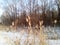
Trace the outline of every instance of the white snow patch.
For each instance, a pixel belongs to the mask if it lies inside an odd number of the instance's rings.
[[[19,39],[20,41],[20,45],[24,45],[25,40],[27,39],[28,35],[26,32],[22,34],[23,33],[17,32],[4,32],[0,31],[0,45],[15,45],[14,42],[15,41],[17,40],[15,39]],[[48,45],[60,45],[60,40],[47,40]],[[29,37],[30,42],[29,40],[30,44],[34,38],[33,35],[31,36],[29,36]],[[35,35],[35,45],[37,45],[37,42],[39,42],[39,40]]]

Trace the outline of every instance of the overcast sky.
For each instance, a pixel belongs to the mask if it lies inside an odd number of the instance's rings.
[[[0,17],[4,11],[4,7],[8,6],[7,5],[7,4],[6,0],[0,0]]]
[[[1,15],[4,11],[4,9],[8,4],[9,3],[13,3],[12,0],[0,0],[0,17]],[[37,2],[40,4],[41,4],[41,2]],[[26,0],[24,1],[27,2]],[[15,0],[17,1],[19,0]],[[51,1],[52,0],[50,0],[50,1]]]
[[[4,4],[3,0],[0,0],[0,17],[3,12],[3,2]]]

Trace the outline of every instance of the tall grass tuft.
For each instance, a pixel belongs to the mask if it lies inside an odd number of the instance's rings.
[[[46,40],[46,36],[43,32],[43,28],[42,30],[43,26],[42,23],[43,25],[43,21],[39,21],[40,25],[40,30],[38,34],[39,36],[40,41],[40,45],[47,45]]]
[[[32,35],[34,35],[34,39],[32,39],[32,41],[31,45],[35,45],[35,37],[37,33],[38,36],[40,41],[39,45],[47,45],[46,40],[46,36],[43,32],[43,28],[42,30],[43,24],[42,26],[43,22],[44,21],[39,21],[40,25],[39,33],[37,30],[34,30],[34,33],[32,27],[31,26],[31,22],[30,17],[29,15],[28,18],[25,20],[28,22],[29,26],[28,30],[29,29],[28,33],[29,31],[29,36]],[[38,45],[38,44],[37,43],[37,45]]]

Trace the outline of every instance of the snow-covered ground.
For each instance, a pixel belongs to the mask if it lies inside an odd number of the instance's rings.
[[[34,38],[33,34],[32,36],[31,34],[30,36],[25,32],[24,33],[20,32],[12,32],[0,31],[0,45],[17,45],[16,43],[16,41],[19,41],[17,43],[20,43],[18,45],[27,45],[25,43],[27,39],[28,36],[30,37],[28,39],[31,40],[29,42],[31,43]],[[46,40],[48,45],[60,45],[60,40]],[[36,44],[39,43],[39,40],[37,36],[35,36],[35,43],[34,45],[38,45]],[[41,44],[39,44],[39,45],[40,45]]]
[[[19,32],[7,32],[3,31],[5,32],[0,31],[0,45],[15,45],[16,41],[20,41],[16,43],[21,43],[19,44],[21,45],[25,45],[26,40],[27,40],[28,35],[25,31],[25,33]],[[30,35],[28,39],[30,40],[29,43],[34,39],[34,38],[32,34],[31,37]],[[39,41],[37,37],[35,39],[36,39],[35,42]],[[16,45],[17,45],[18,44],[16,44]]]
[[[58,40],[48,40],[48,45],[60,45],[60,39]]]

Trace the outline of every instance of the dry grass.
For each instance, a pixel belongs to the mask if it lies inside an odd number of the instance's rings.
[[[26,19],[29,25],[27,30],[27,34],[28,34],[27,38],[24,42],[24,45],[47,45],[46,41],[47,37],[43,32],[42,27],[43,29],[42,23],[43,25],[43,21],[40,21],[40,28],[38,32],[36,29],[34,31],[31,26],[31,21],[29,15],[27,19]],[[21,41],[22,40],[16,39],[15,44],[16,45],[20,45]],[[24,31],[25,30],[21,31],[21,34],[25,33],[24,32]],[[37,36],[39,40],[36,42],[36,38]],[[32,37],[32,39],[28,39],[31,37]]]
[[[28,22],[30,29],[29,27],[30,32],[29,30],[29,37],[31,34],[34,35],[34,39],[33,39],[31,44],[29,45],[35,45],[35,39],[36,33],[38,35],[40,42],[40,43],[36,45],[47,45],[46,40],[46,36],[43,32],[42,28],[43,24],[42,26],[43,22],[44,21],[39,21],[40,25],[40,28],[39,33],[36,29],[33,33],[33,29],[31,27],[31,21],[29,15],[28,18],[25,20],[29,20],[26,22]]]
[[[43,32],[42,27],[43,21],[40,21],[40,26],[39,33],[37,30],[33,30],[31,26],[31,21],[29,15],[27,19],[26,19],[29,25],[27,32],[28,34],[27,38],[24,43],[24,45],[47,45],[46,40],[46,36]],[[16,37],[16,41],[13,43],[16,45],[20,45],[21,40],[17,38]],[[37,42],[35,41],[36,39],[37,36],[39,40]],[[22,35],[24,33],[24,29],[21,33]],[[28,39],[31,37],[32,37],[32,39]],[[1,28],[2,28],[2,27],[1,26]],[[11,30],[11,29],[10,28],[10,30]],[[8,40],[8,42],[9,42],[9,41]]]

